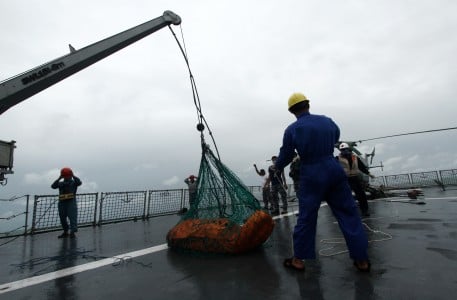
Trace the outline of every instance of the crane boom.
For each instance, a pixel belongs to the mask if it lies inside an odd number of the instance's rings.
[[[102,59],[127,46],[169,25],[179,25],[181,22],[181,17],[170,11],[165,11],[161,16],[139,25],[78,50],[70,46],[70,54],[58,58],[25,72],[4,81],[0,82],[0,114],[17,104],[58,82],[97,62]]]

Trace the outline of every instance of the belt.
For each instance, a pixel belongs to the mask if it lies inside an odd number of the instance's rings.
[[[70,193],[66,194],[60,194],[59,196],[59,200],[65,200],[74,199],[75,195],[74,193]]]

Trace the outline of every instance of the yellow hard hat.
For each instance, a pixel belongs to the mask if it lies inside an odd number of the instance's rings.
[[[289,97],[288,104],[288,109],[289,109],[296,104],[305,101],[309,101],[305,95],[301,93],[294,93]]]

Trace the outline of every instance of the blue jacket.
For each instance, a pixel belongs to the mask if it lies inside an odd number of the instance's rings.
[[[283,141],[277,160],[275,164],[278,170],[284,169],[292,160],[294,156],[294,151],[296,148],[302,166],[308,164],[318,162],[329,158],[334,159],[333,154],[335,145],[338,141],[340,136],[340,131],[334,120],[322,115],[314,115],[307,112],[297,117],[296,121],[288,126],[284,132]]]

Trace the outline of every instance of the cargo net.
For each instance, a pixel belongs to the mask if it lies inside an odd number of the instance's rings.
[[[167,237],[168,246],[172,248],[198,252],[232,254],[244,252],[258,247],[266,241],[271,234],[274,226],[274,222],[271,216],[260,209],[260,205],[258,201],[236,175],[227,168],[221,161],[219,155],[215,156],[204,141],[203,132],[206,126],[211,136],[211,132],[202,112],[201,105],[193,75],[190,69],[189,63],[185,49],[180,43],[170,26],[169,26],[181,50],[188,68],[198,121],[197,130],[201,132],[202,155],[197,183],[197,194],[187,213],[183,215],[181,221],[168,232]],[[216,152],[218,155],[217,146],[213,139]]]
[[[274,226],[274,222],[270,215],[262,210],[259,202],[237,176],[216,157],[206,144],[202,143],[202,155],[197,184],[197,195],[195,200],[188,211],[177,225],[168,232],[167,239],[168,245],[172,248],[189,250],[199,252],[232,254],[241,253],[256,248],[265,242],[271,234]]]

